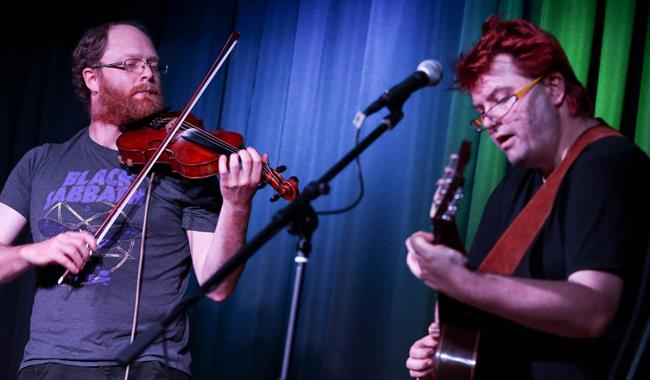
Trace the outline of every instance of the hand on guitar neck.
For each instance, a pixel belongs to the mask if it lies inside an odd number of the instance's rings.
[[[470,152],[470,142],[463,141],[458,153],[450,156],[449,163],[444,169],[443,175],[437,182],[437,187],[434,194],[429,214],[432,222],[432,233],[420,231],[413,234],[405,241],[408,250],[407,263],[413,274],[427,285],[439,291],[445,292],[444,281],[451,277],[451,272],[460,266],[464,267],[467,262],[461,238],[456,228],[455,219],[458,201],[463,197],[462,190],[464,168],[469,160]]]

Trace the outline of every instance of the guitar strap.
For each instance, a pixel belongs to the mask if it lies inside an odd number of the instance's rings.
[[[608,126],[600,125],[591,128],[582,133],[568,151],[566,156],[559,165],[551,174],[546,181],[517,216],[487,255],[478,268],[479,272],[507,275],[511,275],[515,270],[529,248],[535,240],[549,216],[559,187],[565,175],[572,164],[586,146],[599,139],[611,136],[621,136],[620,133]]]

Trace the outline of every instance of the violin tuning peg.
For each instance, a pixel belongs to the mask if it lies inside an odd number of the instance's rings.
[[[257,188],[258,190],[264,188],[267,184],[266,182],[262,181],[257,185]]]
[[[280,173],[284,172],[287,168],[285,165],[281,165],[276,168],[276,170],[279,174]]]
[[[270,198],[270,202],[275,202],[280,199],[280,195],[279,194],[275,194]]]

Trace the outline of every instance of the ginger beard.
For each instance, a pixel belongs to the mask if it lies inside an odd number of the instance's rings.
[[[103,78],[101,78],[97,106],[92,115],[92,121],[115,125],[123,131],[131,124],[145,117],[162,110],[164,102],[161,88],[157,84],[145,83],[137,85],[127,91],[125,91],[113,86]]]

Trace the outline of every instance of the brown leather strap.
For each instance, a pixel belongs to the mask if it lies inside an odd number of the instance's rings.
[[[548,179],[523,209],[489,252],[478,268],[479,272],[507,275],[512,274],[539,233],[542,227],[550,214],[559,186],[568,170],[574,161],[586,146],[599,139],[610,136],[620,136],[620,133],[607,126],[597,126],[589,129],[580,135],[558,167],[552,172]]]

